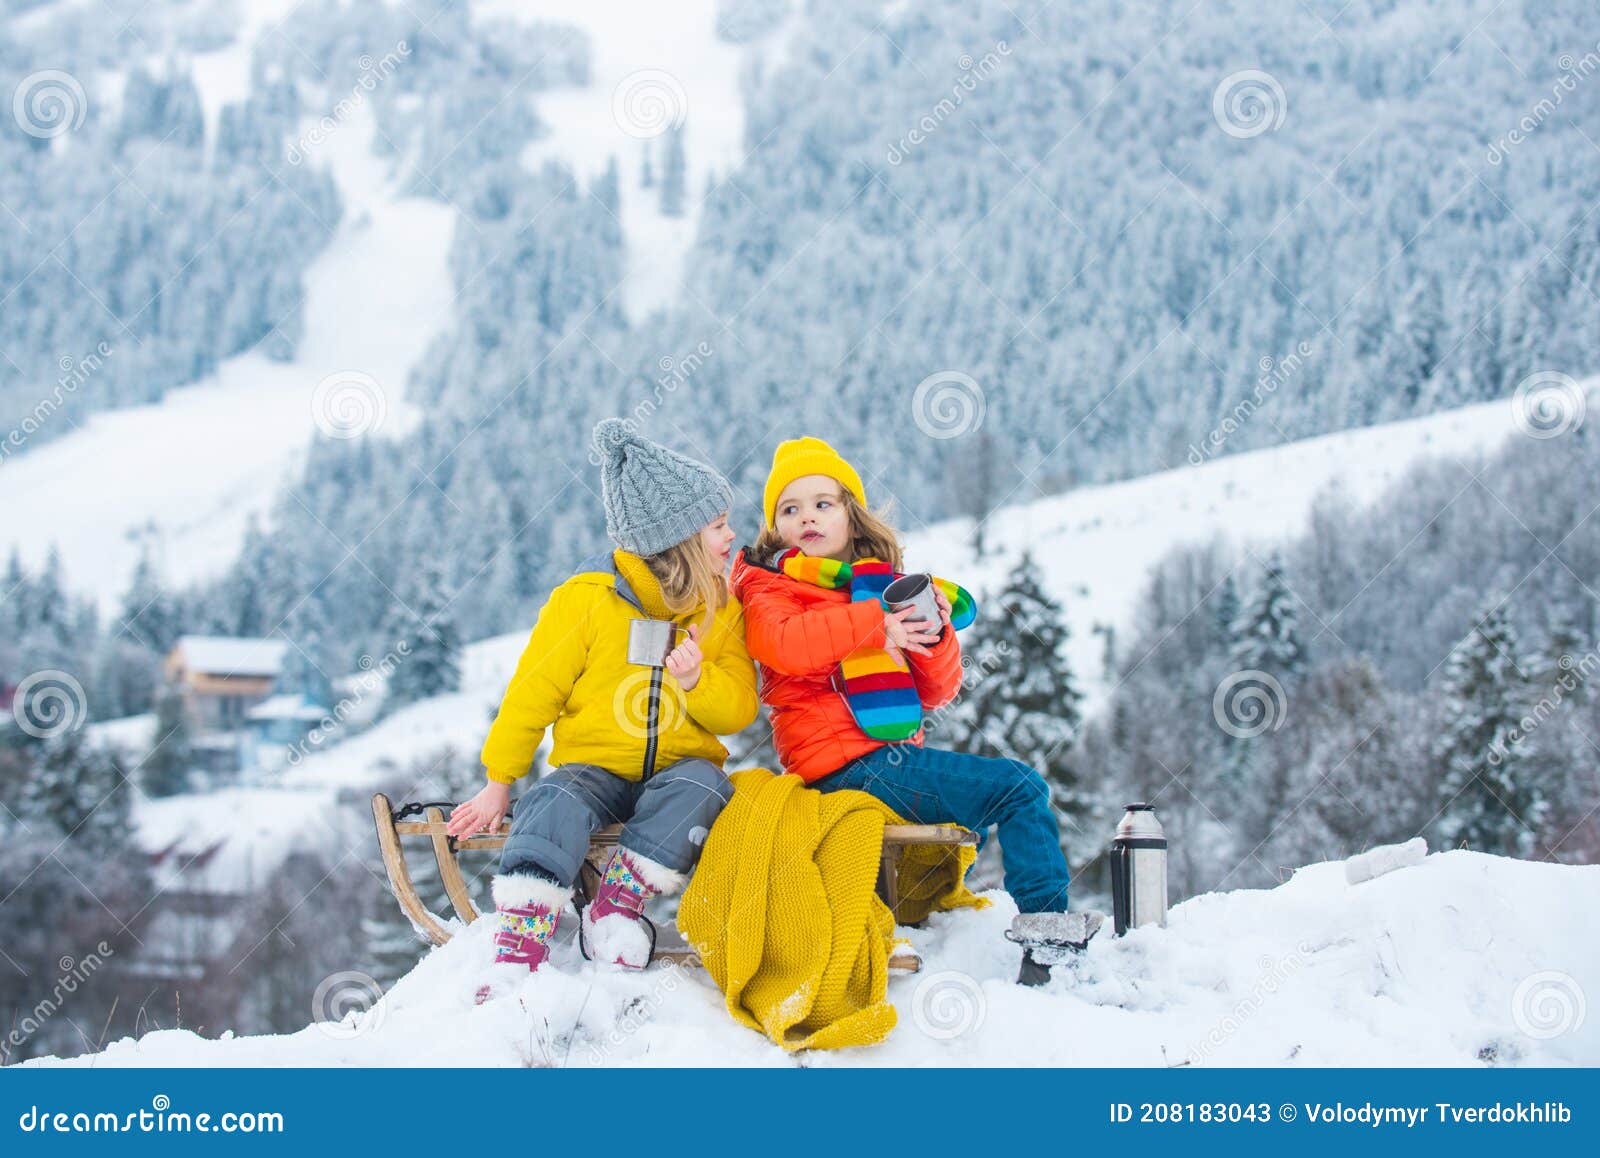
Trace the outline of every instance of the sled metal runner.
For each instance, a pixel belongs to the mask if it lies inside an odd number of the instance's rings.
[[[457,839],[447,835],[447,812],[455,802],[409,803],[396,810],[385,793],[375,793],[372,802],[376,833],[392,894],[414,927],[434,945],[444,945],[453,936],[444,919],[431,910],[419,896],[405,857],[403,838],[426,838],[430,843],[444,890],[457,917],[466,925],[479,918],[459,862],[460,850],[498,851],[505,843],[510,825],[503,821],[498,832]],[[877,891],[898,919],[898,867],[906,847],[923,844],[976,845],[976,834],[958,827],[941,825],[885,825]],[[574,887],[574,902],[581,908],[597,891],[605,864],[618,840],[622,825],[611,825],[596,831]],[[700,964],[696,951],[682,942],[657,945],[652,961],[672,961],[687,965]],[[920,958],[902,949],[889,958],[889,969],[900,972],[920,971]]]

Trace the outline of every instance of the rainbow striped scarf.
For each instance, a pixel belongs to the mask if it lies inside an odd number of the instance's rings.
[[[922,705],[906,658],[898,650],[866,647],[848,654],[841,663],[838,674],[843,682],[842,692],[858,726],[871,738],[888,742],[913,737],[922,728]],[[777,556],[775,566],[792,579],[831,589],[849,588],[852,601],[876,600],[888,610],[881,597],[884,590],[898,575],[886,561],[868,557],[849,563],[823,557],[811,557],[792,547]],[[932,581],[950,602],[952,626],[959,630],[973,623],[977,607],[969,591],[954,583],[934,576]]]

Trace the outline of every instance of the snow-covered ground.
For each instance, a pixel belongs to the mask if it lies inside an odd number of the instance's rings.
[[[174,1029],[113,1043],[95,1055],[34,1063],[80,1066],[782,1065],[1365,1065],[1600,1064],[1600,1017],[1588,1015],[1584,995],[1600,992],[1600,928],[1582,918],[1600,908],[1600,866],[1557,866],[1453,850],[1361,885],[1348,885],[1340,862],[1309,866],[1275,889],[1200,895],[1174,908],[1166,928],[1146,927],[1118,940],[1103,932],[1075,973],[1060,967],[1046,988],[1016,986],[1018,950],[1001,935],[1015,910],[1003,893],[989,910],[937,914],[924,929],[904,930],[926,959],[923,973],[892,978],[889,993],[900,1022],[887,1041],[875,1047],[792,1057],[729,1018],[713,985],[700,970],[661,965],[634,976],[602,971],[580,958],[565,921],[550,966],[481,1008],[471,1000],[492,956],[491,922],[480,921],[431,954],[380,999],[352,976],[341,999],[326,999],[341,1022],[320,1022],[292,1035],[213,1039]]]
[[[145,539],[152,541],[170,583],[181,584],[218,573],[235,560],[250,514],[265,512],[298,467],[315,432],[361,430],[380,436],[404,433],[421,417],[403,398],[410,368],[452,317],[452,284],[447,261],[455,211],[434,201],[395,195],[386,165],[370,151],[375,129],[369,105],[362,105],[310,154],[307,163],[331,169],[346,211],[333,239],[307,270],[304,338],[294,362],[275,363],[255,351],[226,360],[211,379],[171,392],[158,404],[95,414],[78,431],[8,461],[0,472],[0,508],[25,509],[48,495],[56,517],[7,526],[0,552],[16,542],[30,568],[40,567],[52,541],[61,549],[67,583],[111,613],[122,597]],[[237,94],[232,70],[208,65],[229,60],[228,51],[208,55],[196,76],[208,116]]]

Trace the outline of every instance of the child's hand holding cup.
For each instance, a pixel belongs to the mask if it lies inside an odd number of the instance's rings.
[[[889,644],[897,649],[925,655],[940,638],[944,625],[949,623],[948,604],[926,573],[915,573],[902,576],[892,582],[884,589],[881,599],[887,610],[885,616],[885,633]]]

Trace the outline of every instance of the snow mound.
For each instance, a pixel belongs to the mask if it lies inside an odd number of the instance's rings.
[[[1342,861],[1309,866],[1275,889],[1202,894],[1174,908],[1166,928],[1143,928],[1119,939],[1102,933],[1076,968],[1059,967],[1048,986],[1030,990],[1014,984],[1019,952],[1002,935],[1016,909],[1001,892],[990,909],[935,915],[925,928],[905,930],[927,963],[922,974],[892,978],[889,992],[901,1019],[888,1041],[875,1047],[792,1058],[729,1018],[712,983],[699,970],[663,965],[632,974],[602,970],[579,958],[570,912],[558,934],[550,968],[503,986],[500,998],[475,1008],[473,992],[490,975],[492,921],[479,921],[430,955],[380,999],[359,974],[336,974],[312,998],[328,1020],[291,1035],[207,1040],[187,1031],[162,1031],[113,1043],[98,1055],[28,1064],[98,1066],[719,1065],[1384,1065],[1592,1064],[1600,1060],[1600,1017],[1587,1017],[1585,994],[1600,991],[1600,927],[1581,918],[1600,909],[1600,866],[1562,866],[1452,850],[1362,884],[1348,885]]]

